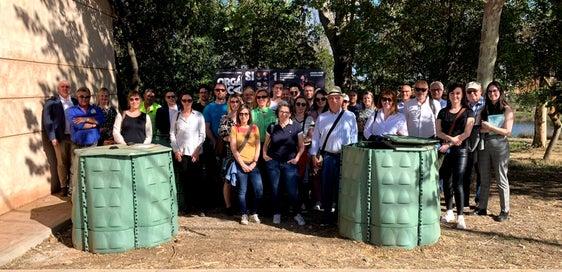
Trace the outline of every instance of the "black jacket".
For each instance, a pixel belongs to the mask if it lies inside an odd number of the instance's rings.
[[[66,117],[62,103],[58,95],[52,97],[47,100],[44,106],[42,117],[43,121],[43,128],[46,132],[50,141],[56,139],[60,141],[64,137],[66,122]],[[78,102],[75,98],[71,98],[73,104],[77,106]]]

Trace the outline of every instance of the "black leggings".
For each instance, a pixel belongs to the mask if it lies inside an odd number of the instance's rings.
[[[463,148],[452,147],[446,155],[439,171],[440,176],[443,180],[444,186],[444,191],[445,203],[447,210],[451,210],[453,207],[453,190],[458,215],[462,215],[464,206],[463,180],[467,165],[468,153],[467,149]]]

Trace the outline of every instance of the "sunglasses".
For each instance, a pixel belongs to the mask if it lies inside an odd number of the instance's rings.
[[[324,101],[328,100],[324,97],[320,97],[322,98],[315,98],[316,103],[317,102]]]
[[[176,98],[176,96],[174,95],[168,95],[170,96],[166,96],[166,98]]]
[[[307,103],[306,102],[302,103],[298,103],[299,102],[295,103],[296,106],[305,107],[306,107]]]
[[[430,89],[430,91],[434,92],[443,91],[440,89],[436,88],[434,89]]]
[[[392,99],[391,98],[383,97],[382,99],[381,97],[381,102],[392,102]]]
[[[240,103],[240,101],[236,100],[231,100],[230,103],[235,104]]]
[[[86,96],[80,95],[82,96],[78,96],[79,99],[89,99],[92,97],[90,95]]]
[[[242,116],[249,116],[249,113],[247,112],[241,112],[237,115]]]
[[[294,95],[298,94],[300,92],[296,91],[292,91],[291,94]]]
[[[128,99],[130,100],[128,101],[140,101],[140,98],[138,97],[133,97]]]
[[[475,93],[478,91],[474,89],[470,89],[465,91],[467,92],[465,93],[470,94]]]
[[[193,99],[182,99],[182,102],[187,103],[192,103],[193,101]]]
[[[219,92],[226,92],[226,89],[222,89],[218,88],[220,89],[214,89],[214,91]]]
[[[266,99],[269,97],[266,95],[262,96],[256,96],[256,99]]]
[[[425,88],[420,88],[416,87],[414,88],[416,92],[425,92],[429,89]]]

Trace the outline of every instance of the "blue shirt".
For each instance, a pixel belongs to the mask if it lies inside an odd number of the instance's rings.
[[[481,113],[485,105],[485,101],[484,96],[481,96],[479,100],[475,103],[473,104],[469,103],[469,105],[471,109],[474,113],[475,119],[475,125],[480,125],[481,117]]]
[[[97,144],[100,137],[100,133],[99,128],[105,121],[102,109],[94,105],[90,105],[85,112],[80,106],[77,105],[67,109],[66,113],[68,121],[70,125],[71,141],[76,144],[85,146]],[[84,128],[85,123],[74,124],[76,123],[72,122],[78,117],[93,118],[98,122],[95,128]]]
[[[215,137],[220,134],[219,133],[219,129],[221,117],[226,114],[227,114],[227,103],[219,104],[212,102],[205,107],[203,113],[205,121],[205,123],[209,123],[211,127],[211,131]]]

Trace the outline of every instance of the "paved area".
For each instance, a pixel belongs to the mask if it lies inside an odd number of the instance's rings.
[[[56,196],[47,196],[47,197],[37,200],[27,205],[9,212],[0,216],[0,266],[1,266],[22,255],[27,251],[42,242],[59,229],[71,223],[70,217],[71,215],[71,203]]]

